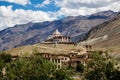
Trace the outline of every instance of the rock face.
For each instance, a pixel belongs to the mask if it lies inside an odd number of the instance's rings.
[[[98,42],[93,45],[95,45],[99,47],[111,47],[120,46],[120,13],[118,13],[114,18],[106,22],[104,22],[104,23],[92,28],[86,35],[86,36],[88,40],[102,37],[107,38],[101,41],[98,41]],[[106,36],[108,37],[105,37]]]
[[[106,11],[97,13],[87,16],[78,16],[74,17],[70,16],[60,20],[56,20],[51,22],[47,21],[46,22],[34,23],[31,22],[26,24],[16,25],[14,27],[8,28],[4,30],[0,31],[0,50],[4,50],[16,47],[25,45],[29,45],[33,44],[38,43],[46,39],[51,33],[57,29],[64,35],[72,37],[78,36],[87,32],[93,27],[104,22],[109,20],[116,15],[116,13],[112,11]]]

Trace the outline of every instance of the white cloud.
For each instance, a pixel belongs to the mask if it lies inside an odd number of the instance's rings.
[[[50,13],[41,11],[35,11],[29,10],[17,9],[14,11],[12,10],[12,6],[4,7],[6,6],[0,6],[0,22],[1,20],[0,25],[0,29],[5,29],[5,28],[14,26],[16,24],[22,24],[30,22],[39,22],[46,21],[50,21],[54,19],[54,17],[51,17]]]
[[[97,8],[105,6],[110,5],[115,2],[119,2],[119,0],[55,0],[55,4],[60,7],[74,8],[84,7],[93,8]]]
[[[83,7],[82,8],[76,9],[65,8],[61,8],[60,11],[59,11],[55,13],[59,16],[61,15],[70,16],[74,16],[83,15],[87,15],[92,13],[96,11],[95,9],[90,9]],[[89,13],[88,14],[88,12],[89,12]]]
[[[36,22],[49,21],[57,19],[57,17],[66,16],[74,16],[83,15],[87,15],[101,11],[110,10],[116,11],[120,11],[120,0],[45,0],[40,4],[36,6],[41,7],[47,7],[47,5],[48,5],[52,3],[52,4],[57,6],[60,7],[60,10],[56,12],[52,12],[36,11],[20,9],[12,10],[12,6],[4,7],[6,6],[0,6],[0,29],[5,29],[3,28],[11,27],[16,24],[21,24],[29,22]],[[20,4],[25,5],[30,3],[30,0],[3,0],[6,1],[13,2],[17,4]]]
[[[110,10],[116,11],[120,11],[120,4],[119,6],[120,2],[119,0],[55,0],[55,5],[59,7],[60,7],[60,11],[57,12],[56,15],[61,16],[61,15],[70,16],[85,15],[87,15],[101,11]]]
[[[18,4],[23,5],[31,4],[30,0],[0,0],[0,1],[4,1],[14,3]]]
[[[34,7],[45,7],[45,6],[50,4],[52,2],[49,0],[45,0],[40,4],[38,4]]]

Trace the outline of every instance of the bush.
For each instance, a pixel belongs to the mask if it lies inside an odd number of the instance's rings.
[[[84,71],[84,67],[82,63],[81,65],[80,61],[78,64],[77,62],[76,71],[79,72],[83,73]]]
[[[0,59],[2,59],[4,63],[10,62],[12,60],[12,56],[9,54],[3,53],[1,54],[0,55]]]
[[[25,58],[21,58],[17,60],[13,61],[6,65],[6,70],[7,68],[6,72],[7,70],[6,76],[8,77],[4,77],[4,79],[13,80],[59,80],[57,79],[62,80],[66,79],[68,80],[70,76],[70,75],[67,74],[67,71],[61,70],[57,70],[53,68],[54,66],[53,64],[46,60],[40,57],[34,56],[35,57]]]
[[[117,69],[115,69],[113,60],[109,58],[110,57],[106,54],[103,58],[103,56],[97,53],[92,53],[92,60],[88,61],[87,67],[85,75],[85,79],[90,80],[120,80],[120,75],[119,77],[120,73]]]
[[[48,62],[47,61],[42,59],[39,57],[40,58],[36,57],[31,57],[33,58],[23,58],[13,61],[8,64],[7,63],[6,69],[7,67],[7,72],[6,76],[7,74],[7,79],[12,80],[22,80],[20,79],[29,80],[46,80],[44,79],[48,80],[49,77],[50,79],[49,75],[51,74],[52,64]]]

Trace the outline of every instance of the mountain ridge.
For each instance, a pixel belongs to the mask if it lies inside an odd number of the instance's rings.
[[[91,15],[87,16],[82,16],[68,17],[60,20],[50,21],[43,22],[37,23],[32,23],[32,22],[25,24],[15,25],[14,27],[8,28],[4,30],[0,31],[0,50],[4,50],[9,49],[20,46],[29,45],[33,44],[38,43],[44,40],[56,29],[57,29],[64,35],[70,36],[73,37],[80,35],[87,32],[93,27],[97,25],[102,23],[111,19],[111,17],[113,17],[117,14],[114,12],[109,11],[107,12],[100,12],[105,14],[103,15],[107,17],[103,18],[100,18],[100,17],[96,19],[88,19],[88,17],[93,16]],[[112,15],[113,16],[107,16],[108,13]],[[94,15],[93,13],[94,16],[95,14],[97,15],[97,14],[96,12]],[[99,14],[100,14],[99,12],[98,15]]]
[[[101,40],[93,43],[94,46],[100,48],[112,48],[114,50],[116,48],[120,48],[120,11],[114,18],[110,20],[99,25],[92,28],[86,35],[86,39],[89,40],[97,38],[102,37],[106,35],[107,36],[105,40]],[[117,51],[119,51],[118,49]]]

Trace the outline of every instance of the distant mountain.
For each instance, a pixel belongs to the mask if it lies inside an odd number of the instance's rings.
[[[107,18],[111,18],[115,16],[114,15],[112,15],[116,13],[110,10],[107,11],[101,12],[93,14],[87,17],[89,18],[86,19],[102,19],[103,17],[103,19]]]
[[[117,47],[118,48],[119,47],[119,51],[120,51],[120,13],[118,13],[114,18],[95,27],[92,28],[88,33],[85,35],[87,39],[87,40],[96,39],[99,38],[99,40],[97,42],[94,43],[95,46],[97,46],[97,47],[111,47],[114,48]],[[105,38],[106,35],[106,39],[103,39],[103,38]],[[100,38],[104,40],[100,40]]]
[[[56,20],[51,22],[47,21],[46,22],[34,23],[31,22],[26,24],[16,25],[14,27],[8,28],[4,30],[0,31],[0,50],[4,50],[16,47],[25,45],[29,45],[33,44],[38,43],[44,40],[54,31],[56,30],[54,29],[58,29],[62,34],[73,37],[78,36],[87,32],[93,27],[102,23],[109,20],[116,15],[116,12],[110,11],[103,11],[105,12],[101,12],[86,16],[74,16],[76,17],[70,16],[60,20]]]

